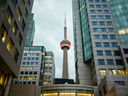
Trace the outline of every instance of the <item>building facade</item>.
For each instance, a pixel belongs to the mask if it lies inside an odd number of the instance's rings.
[[[33,44],[34,37],[35,31],[35,24],[34,17],[34,13],[31,13],[30,22],[29,20],[29,25],[26,38],[25,46],[32,46]]]
[[[35,84],[37,86],[42,86],[44,84],[53,84],[53,80],[55,77],[55,71],[54,56],[52,52],[46,52],[46,48],[45,50],[44,46],[28,46],[30,47],[26,47],[25,46],[23,55],[22,59],[22,63],[21,63],[19,75],[18,80],[19,81],[18,83],[16,79],[13,80],[13,84]]]
[[[7,96],[8,95],[11,83],[13,77],[18,77],[19,69],[21,62],[23,51],[25,43],[26,36],[28,28],[28,24],[30,17],[33,4],[33,1],[35,0],[0,0],[0,96],[6,95],[4,96]]]
[[[127,86],[127,80],[123,80],[127,78],[128,78],[127,56],[128,56],[127,49],[128,51],[127,40],[127,12],[126,10],[128,9],[126,6],[128,1],[126,0],[76,0],[72,0],[73,18],[74,43],[75,58],[76,76],[76,82],[77,84],[92,85],[94,86],[95,95],[98,96],[102,96],[106,95],[109,96],[113,96],[115,95],[106,94],[111,90],[112,86],[116,86],[115,85],[117,81],[120,86],[122,81],[126,84],[124,85]],[[112,85],[111,87],[108,87],[104,80],[109,81]],[[102,89],[100,85],[102,85],[101,83],[105,84]],[[117,79],[117,77],[122,77],[122,79]],[[123,92],[120,94],[128,94]],[[106,79],[102,79],[105,78],[106,76]],[[124,87],[123,83],[122,86]]]

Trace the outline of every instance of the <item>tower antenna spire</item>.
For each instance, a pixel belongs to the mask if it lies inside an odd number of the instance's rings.
[[[65,13],[65,28],[66,26],[66,11]]]

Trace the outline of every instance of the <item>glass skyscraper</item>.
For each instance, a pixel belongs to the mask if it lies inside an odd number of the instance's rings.
[[[127,68],[128,60],[128,42],[127,29],[128,7],[127,9],[128,0],[72,0],[73,22],[74,43],[75,61],[76,82],[77,84],[86,85],[90,85],[94,86],[94,95],[97,96],[102,96],[110,94],[117,88],[116,86],[122,86],[125,88],[123,89],[118,89],[121,90],[127,90],[125,87],[128,86],[126,78],[128,79],[128,66]],[[120,94],[117,92],[115,92],[115,94]],[[128,93],[122,93],[126,95]]]
[[[30,22],[29,20],[29,25],[28,29],[27,34],[25,45],[26,46],[32,46],[33,44],[34,37],[35,31],[35,22],[33,18],[34,18],[34,13],[31,13]]]

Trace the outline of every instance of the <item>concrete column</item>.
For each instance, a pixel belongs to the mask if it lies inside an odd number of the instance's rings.
[[[58,96],[60,96],[60,90],[58,90]]]
[[[75,90],[75,96],[77,96],[77,90]]]
[[[13,77],[12,74],[10,74],[8,80],[6,87],[4,96],[9,96],[9,94],[10,90]]]
[[[43,96],[43,92],[44,93],[42,90],[42,96]]]

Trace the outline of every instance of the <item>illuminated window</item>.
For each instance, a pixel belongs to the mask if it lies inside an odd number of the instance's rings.
[[[116,70],[109,70],[109,75],[116,75]]]
[[[4,26],[2,25],[0,28],[0,38],[2,41],[4,43],[6,39],[7,33]]]
[[[28,80],[32,80],[32,76],[29,76]]]
[[[48,66],[48,64],[45,64],[45,66]]]
[[[26,17],[27,19],[28,13],[26,7],[24,13]]]
[[[20,68],[23,70],[25,70],[25,67],[23,66]]]
[[[96,77],[96,73],[94,73],[93,77],[93,81],[94,81]]]
[[[17,0],[11,0],[14,7],[15,8],[16,8],[17,2]]]
[[[47,73],[50,75],[53,73],[50,71]]]
[[[16,36],[18,29],[18,28],[15,22],[14,23],[12,29],[13,32]]]
[[[38,67],[36,67],[33,69],[38,70]]]
[[[51,56],[45,56],[45,58],[51,58]]]
[[[43,84],[47,84],[47,81],[44,81]]]
[[[22,7],[23,8],[25,4],[24,0],[20,0]]]
[[[125,74],[128,75],[128,73],[126,69],[125,70]]]
[[[18,37],[18,42],[21,47],[22,40],[22,37],[20,33]]]
[[[4,7],[6,0],[0,0],[0,5],[3,11]]]
[[[125,71],[123,70],[118,70],[118,74],[121,75],[125,75]]]
[[[51,81],[48,81],[48,84],[51,84]]]
[[[44,74],[47,75],[48,73],[46,70]]]
[[[35,76],[33,76],[33,80],[36,80],[38,78]]]
[[[30,70],[33,70],[33,67],[31,65]]]
[[[23,19],[21,25],[23,32],[25,28],[25,23]]]
[[[18,50],[17,52],[16,48],[13,56],[14,61],[17,62],[19,55]]]
[[[49,66],[52,66],[52,64],[49,64]]]
[[[31,53],[28,53],[28,56],[31,56]]]
[[[8,20],[9,24],[11,24],[12,18],[13,17],[11,12],[9,8],[8,8],[5,15],[6,15],[6,17]]]
[[[35,56],[35,53],[32,53],[32,56]]]
[[[21,20],[21,12],[19,8],[18,8],[17,12],[17,16],[19,21]]]
[[[10,53],[11,55],[12,53],[14,44],[13,44],[11,39],[10,38],[7,45],[7,49]]]
[[[29,70],[29,67],[27,65],[26,70]]]
[[[24,80],[27,80],[27,76],[24,76]]]
[[[23,76],[20,76],[20,80],[23,80]]]
[[[122,30],[118,30],[118,34],[125,34],[125,30],[123,28]]]
[[[44,79],[47,79],[47,76],[44,76]]]
[[[106,70],[100,70],[100,74],[103,76],[106,75]]]

